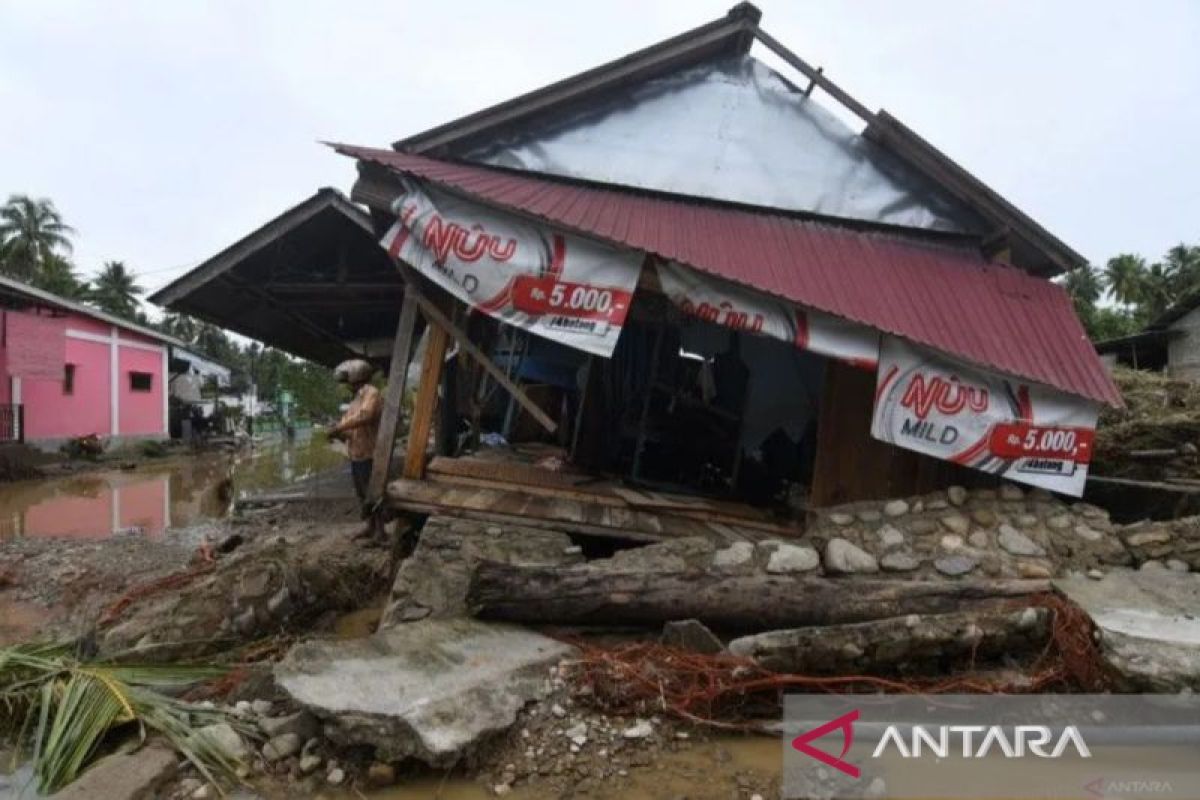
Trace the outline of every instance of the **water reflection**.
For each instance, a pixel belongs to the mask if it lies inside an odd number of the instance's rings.
[[[25,536],[100,538],[129,533],[161,538],[171,528],[187,528],[225,515],[231,488],[243,493],[281,488],[341,464],[343,458],[322,439],[312,437],[306,441],[268,445],[235,454],[212,453],[176,458],[161,464],[150,462],[130,471],[110,470],[59,479],[21,482],[0,486],[0,537]]]

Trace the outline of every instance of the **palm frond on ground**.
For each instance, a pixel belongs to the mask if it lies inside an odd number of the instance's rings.
[[[151,734],[161,735],[208,780],[215,784],[232,778],[238,765],[213,738],[196,734],[197,727],[226,720],[224,714],[168,696],[163,690],[179,689],[221,674],[222,670],[196,666],[90,663],[76,659],[68,647],[43,645],[24,645],[0,649],[0,722],[7,722],[19,745],[30,755],[39,793],[53,792],[74,780],[95,757],[109,732],[125,727],[142,739]]]

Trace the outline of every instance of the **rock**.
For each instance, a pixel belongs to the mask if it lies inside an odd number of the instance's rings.
[[[653,728],[652,724],[649,720],[639,719],[635,724],[622,730],[621,734],[624,739],[642,739],[650,737],[653,733]]]
[[[586,723],[580,722],[564,731],[564,736],[578,747],[583,747],[587,741],[588,735],[588,727]]]
[[[1065,530],[1071,527],[1072,520],[1069,514],[1061,513],[1047,517],[1046,522],[1047,527],[1053,530]]]
[[[502,529],[469,520],[457,520],[435,515],[427,519],[415,549],[396,571],[389,601],[381,618],[380,627],[384,628],[419,619],[466,616],[466,593],[475,566],[482,560],[512,564],[556,566],[583,563],[583,555],[569,550],[575,544],[563,533],[518,526],[507,526],[507,535],[499,536],[488,533],[488,528]]]
[[[909,512],[910,508],[909,504],[904,499],[894,499],[887,502],[883,508],[883,512],[886,516],[894,518],[903,516]]]
[[[260,716],[269,715],[273,708],[273,703],[270,701],[262,699],[258,699],[251,702],[249,705],[254,714]]]
[[[234,705],[233,710],[234,714],[240,717],[244,717],[249,716],[252,712],[252,705],[250,701],[240,700]]]
[[[557,703],[552,705],[550,710],[553,716],[560,719],[566,717],[566,710],[562,706]]]
[[[820,563],[820,558],[815,550],[811,546],[782,543],[771,555],[766,566],[767,573],[778,574],[785,574],[810,571],[817,568]]]
[[[52,800],[94,800],[99,797],[108,800],[147,800],[160,796],[160,791],[177,771],[178,759],[174,752],[164,745],[153,743],[131,753],[120,753],[103,757],[70,784],[51,796]],[[12,793],[12,797],[36,796],[31,788],[27,794],[24,790]]]
[[[1165,561],[1165,567],[1169,570],[1176,572],[1180,572],[1184,573],[1189,572],[1190,568],[1188,564],[1180,559],[1172,558]]]
[[[966,517],[960,514],[950,514],[940,517],[941,524],[952,532],[961,536],[965,536],[968,532],[970,527],[970,522]]]
[[[979,549],[986,549],[990,547],[991,541],[989,533],[981,530],[970,534],[968,540],[972,547]]]
[[[1142,572],[1166,571],[1165,565],[1161,562],[1157,560],[1152,559],[1144,562],[1139,566],[1138,570]]]
[[[999,529],[998,540],[999,546],[1009,553],[1018,556],[1045,556],[1045,550],[1026,535],[1007,524],[1002,524]]]
[[[368,767],[367,776],[367,784],[375,788],[382,788],[390,786],[394,784],[396,779],[395,770],[391,764],[380,762],[374,762]]]
[[[320,733],[320,725],[317,719],[307,711],[299,711],[289,715],[278,717],[265,717],[258,720],[258,726],[268,739],[290,733],[295,734],[302,742],[316,736]]]
[[[1200,606],[1200,577],[1194,574],[1181,574],[1164,570],[1150,573],[1127,570],[1114,570],[1098,580],[1085,578],[1056,579],[1055,588],[1088,613],[1099,630],[1102,656],[1121,678],[1118,691],[1159,693],[1200,690],[1200,620],[1195,612]]]
[[[706,654],[714,654],[724,651],[724,646],[720,639],[698,620],[690,619],[669,622],[664,625],[661,640],[663,644]]]
[[[323,721],[325,738],[338,747],[373,746],[379,759],[391,762],[413,757],[433,766],[449,766],[483,740],[510,727],[524,704],[544,697],[550,689],[545,672],[573,651],[568,645],[516,626],[486,623],[471,619],[438,620],[428,619],[382,630],[366,638],[347,641],[308,641],[295,646],[275,668],[276,683],[296,701]]]
[[[1017,572],[1022,578],[1031,579],[1047,579],[1052,577],[1053,573],[1051,569],[1048,565],[1036,562],[1021,561],[1017,563]]]
[[[999,498],[1006,501],[1016,501],[1023,500],[1025,495],[1021,487],[1011,483],[1002,483],[999,489]]]
[[[284,733],[269,739],[262,749],[262,755],[267,762],[275,762],[289,757],[296,754],[300,751],[303,741],[300,736],[294,733]]]
[[[832,538],[827,544],[825,550],[825,567],[830,573],[839,574],[874,573],[879,571],[879,566],[875,557],[848,541],[840,538]]]
[[[192,797],[194,792],[205,785],[200,779],[192,777],[188,777],[179,781],[176,787],[175,795],[181,797]]]
[[[863,509],[857,512],[857,516],[858,520],[864,523],[874,523],[879,521],[882,519],[882,515],[880,511],[875,509]]]
[[[912,534],[918,536],[922,536],[931,534],[940,529],[938,521],[934,519],[918,517],[908,520],[906,524],[907,530]]]
[[[976,508],[971,513],[971,517],[975,523],[982,527],[989,528],[996,524],[997,518],[995,512],[988,508]]]
[[[1014,521],[1017,527],[1026,529],[1031,528],[1037,525],[1039,520],[1035,514],[1024,513],[1017,515]]]
[[[1100,541],[1103,537],[1102,533],[1095,530],[1086,524],[1082,523],[1074,526],[1074,533],[1079,537],[1086,541],[1093,542]]]
[[[298,766],[300,772],[307,775],[317,770],[324,761],[318,754],[311,753],[306,755],[302,755],[299,761]]]
[[[895,572],[904,572],[916,570],[921,564],[911,553],[902,551],[894,551],[883,554],[879,560],[880,565],[884,571]]]
[[[903,532],[891,524],[884,524],[877,532],[881,546],[886,549],[900,546],[904,544],[906,539]]]
[[[335,786],[339,786],[345,781],[346,775],[343,769],[335,767],[328,772],[326,776],[326,782],[330,785]]]
[[[754,545],[749,542],[739,541],[717,551],[713,557],[713,566],[719,569],[731,569],[751,563],[754,553]]]
[[[245,761],[250,756],[250,749],[240,734],[228,722],[222,722],[201,727],[192,733],[190,737],[204,737],[220,748],[232,761]]]
[[[957,485],[947,488],[947,499],[951,505],[958,507],[963,505],[966,501],[968,497],[968,492],[966,488]]]
[[[934,567],[943,574],[954,577],[966,574],[974,570],[978,563],[975,559],[965,555],[950,555],[939,558],[934,561]]]
[[[828,519],[835,524],[841,526],[849,526],[855,521],[855,517],[851,514],[843,512],[833,512],[828,515]]]
[[[190,796],[193,800],[208,800],[208,798],[214,797],[216,793],[211,786],[204,784],[195,789]]]
[[[1169,531],[1162,529],[1156,529],[1130,534],[1124,537],[1126,544],[1132,547],[1143,547],[1147,545],[1166,543],[1172,541],[1172,536]]]
[[[1086,575],[1089,579],[1096,580],[1102,580],[1105,574],[1102,570],[1093,568],[1087,571]]]
[[[947,534],[942,537],[940,541],[940,545],[942,549],[952,551],[957,550],[962,548],[964,543],[963,539],[960,535],[952,534]]]

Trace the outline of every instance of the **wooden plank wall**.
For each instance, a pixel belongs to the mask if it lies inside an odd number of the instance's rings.
[[[949,463],[881,442],[871,437],[870,429],[875,386],[875,373],[829,359],[826,370],[818,420],[817,451],[809,503],[814,508],[864,500],[876,500],[925,493],[957,483],[977,483],[965,470]]]

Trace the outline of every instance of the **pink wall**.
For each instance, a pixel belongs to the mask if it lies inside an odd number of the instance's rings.
[[[65,394],[62,379],[21,378],[21,401],[24,406],[26,440],[62,439],[95,433],[105,438],[112,437],[111,346],[112,325],[74,312],[65,318],[65,362],[75,365],[74,393]],[[121,342],[134,342],[151,346],[154,350],[122,344],[118,349],[117,396],[119,410],[117,436],[165,436],[163,350],[166,345],[151,338],[125,329],[118,329]],[[0,402],[10,402],[12,381],[5,366],[4,350],[0,350]],[[151,373],[151,391],[132,391],[129,372]],[[93,341],[101,336],[105,341]]]
[[[119,430],[121,435],[136,435],[159,434],[164,432],[163,409],[162,353],[122,346],[119,353]],[[135,391],[131,389],[130,372],[149,372],[152,376],[151,391]]]
[[[62,381],[23,378],[21,382],[21,396],[25,409],[25,439],[60,438],[94,433],[104,436],[110,435],[109,345],[99,343],[66,338],[66,361],[75,365],[75,381],[73,394],[64,394]]]

